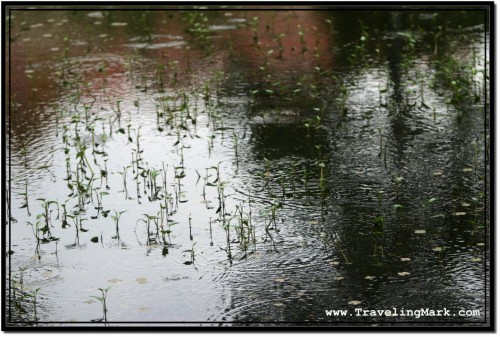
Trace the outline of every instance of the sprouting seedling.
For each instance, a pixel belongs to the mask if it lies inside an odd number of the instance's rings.
[[[349,264],[351,263],[347,256],[346,255],[344,251],[343,246],[340,240],[338,239],[334,241],[333,245],[341,254],[344,259],[345,262]]]
[[[109,195],[109,193],[105,191],[100,191],[100,193],[98,188],[95,188],[94,191],[97,202],[97,204],[95,207],[96,210],[97,208],[97,214],[94,218],[93,216],[94,219],[98,217],[100,213],[103,209],[102,202],[102,200],[105,195]]]
[[[139,99],[137,99],[133,101],[134,108],[135,106],[137,109],[137,115],[140,111],[140,103]]]
[[[479,145],[477,139],[477,138],[472,142],[474,153],[474,165],[476,169],[478,168],[479,158]]]
[[[232,137],[234,148],[235,155],[236,161],[237,166],[239,161],[238,158],[238,136],[236,132],[233,132]]]
[[[133,141],[131,134],[131,124],[128,124],[127,127],[127,134],[129,143],[132,143]],[[138,102],[137,100],[136,102]]]
[[[325,111],[326,111],[325,106],[321,106],[323,107],[316,107],[312,110],[314,110],[316,114],[317,112],[316,119],[316,128],[319,128],[324,117]]]
[[[23,143],[20,150],[21,154],[23,157],[23,161],[24,169],[27,170],[28,168],[27,151],[27,147],[25,143]]]
[[[38,288],[36,289],[31,291],[27,296],[31,297],[33,305],[33,309],[34,321],[36,323],[38,323],[37,308],[37,296],[40,290],[40,288]]]
[[[69,55],[69,52],[70,40],[68,36],[66,36],[63,38],[64,46],[64,58],[67,59],[68,59]]]
[[[257,28],[259,24],[259,18],[254,16],[250,22],[251,27],[252,27],[253,35],[253,39],[256,43],[258,40]]]
[[[383,153],[383,135],[382,130],[381,128],[377,128],[377,130],[379,134],[380,143],[380,147],[379,158]]]
[[[50,205],[58,203],[55,201],[48,201],[42,198],[38,198],[41,202],[43,209],[42,213],[38,214],[36,220],[36,226],[39,231],[43,233],[44,239],[42,239],[42,242],[48,242],[56,239],[51,236],[50,228],[53,227],[51,217],[52,210],[50,210]]]
[[[382,216],[378,216],[374,218],[373,223],[374,228],[373,229],[376,234],[380,234],[384,232],[384,217]]]
[[[87,146],[80,143],[78,145],[78,151],[76,155],[77,160],[79,158],[80,158],[80,162],[82,169],[84,166],[84,161],[85,163],[91,172],[92,175],[94,175],[94,173],[88,159],[87,158],[85,154],[85,152],[87,148]]]
[[[24,197],[24,203],[19,207],[22,208],[26,208],[27,210],[28,216],[32,216],[31,215],[29,208],[28,188],[28,181],[26,178],[25,183],[25,191],[20,193],[18,193]]]
[[[383,96],[383,94],[387,94],[389,90],[387,87],[382,88],[382,87],[379,83],[379,107],[386,107],[387,105],[388,104],[384,103]]]
[[[156,178],[161,174],[161,170],[157,170],[151,169],[149,171],[149,181],[148,183],[150,187],[151,191],[151,195],[149,198],[150,201],[158,200],[158,194],[160,191],[156,183]]]
[[[307,137],[310,137],[310,132],[311,122],[310,120],[306,120],[304,123],[304,125],[306,129],[307,133]]]
[[[123,168],[123,172],[118,172],[118,174],[122,175],[124,188],[125,196],[125,200],[127,200],[129,198],[127,186],[127,172],[129,167],[130,169],[130,166],[124,166]]]
[[[19,194],[24,196],[25,203],[20,207],[22,208],[26,208],[28,213],[28,216],[32,216],[29,210],[28,188],[28,181],[26,178],[25,183],[25,191]],[[23,144],[21,148],[21,154],[23,157],[23,162],[25,171],[27,171],[28,167],[27,153],[27,149],[26,144]]]
[[[67,220],[68,215],[65,202],[60,206],[63,208],[63,212],[61,222],[61,226],[63,229],[69,226],[70,226]]]
[[[115,223],[116,235],[115,239],[116,237],[119,241],[119,221],[122,214],[127,211],[120,211],[122,212],[113,211],[116,213],[113,215],[111,215],[111,217]]]
[[[277,232],[279,231],[277,228],[276,215],[276,211],[281,208],[283,208],[283,205],[280,203],[274,203],[274,201],[271,207],[271,220],[274,224],[274,227]]]
[[[106,303],[107,295],[108,291],[111,289],[111,285],[110,287],[104,288],[99,288],[97,289],[101,292],[101,296],[91,296],[91,297],[96,299],[101,302],[102,306],[103,314],[103,318],[101,319],[105,322],[107,322],[107,313],[108,311]]]
[[[284,47],[283,48],[282,38],[286,36],[285,35],[284,33],[281,33],[276,35],[275,40],[277,41],[279,48],[279,54],[277,58],[282,59],[283,55]]]
[[[322,116],[318,115],[316,117],[315,115],[316,123],[315,128],[318,129],[322,128],[321,127],[321,117]]]
[[[144,214],[142,215],[146,218],[137,220],[136,224],[136,228],[139,222],[142,222],[146,224],[147,236],[147,245],[157,243],[159,236],[160,232],[164,235],[163,230],[165,229],[160,229],[161,213],[159,211],[158,215],[154,215]],[[156,232],[154,232],[150,230],[151,224],[152,222],[155,226]],[[170,227],[170,220],[168,218],[167,223]]]
[[[268,186],[269,186],[269,179],[271,175],[270,170],[270,160],[265,157],[264,156],[265,168],[264,177],[265,181],[265,185]]]
[[[246,251],[249,243],[252,230],[250,224],[250,216],[246,217],[244,217],[243,208],[243,203],[240,204],[242,205],[237,205],[236,207],[235,214],[238,218],[238,220],[239,226],[235,228],[239,238],[240,246],[241,247],[242,247],[244,251]]]
[[[210,216],[209,220],[209,224],[210,236],[210,246],[213,246],[212,228],[212,219]]]
[[[283,204],[281,203],[277,203],[274,199],[271,205],[271,206],[263,210],[259,213],[269,219],[269,221],[266,225],[265,229],[266,233],[269,233],[269,229],[271,229],[271,225],[275,224],[273,230],[274,228],[277,232],[276,212],[278,209],[283,208]]]
[[[404,178],[400,176],[394,175],[393,178],[393,182],[396,193],[396,200],[400,201],[399,200],[399,194],[401,185],[404,180]]]
[[[428,206],[438,200],[436,199],[438,198],[433,197],[429,199],[423,203],[423,207],[424,207]]]
[[[192,226],[191,219],[192,221],[191,214],[190,212],[189,219],[189,228],[190,240],[193,240],[192,231]]]
[[[309,177],[310,173],[308,169],[307,168],[303,170],[303,178],[302,180],[304,184],[304,190],[306,194],[307,199],[309,200],[308,185],[309,187]]]
[[[164,245],[167,245],[167,241],[165,239],[165,235],[169,235],[167,236],[169,237],[168,244],[171,244],[170,235],[172,232],[171,227],[177,224],[178,223],[170,219],[167,219],[167,224],[168,228],[167,229],[163,228],[162,227],[161,232],[163,239]]]
[[[120,105],[122,101],[123,100],[119,100],[121,99],[116,100],[116,109],[115,109],[113,104],[110,101],[108,97],[108,100],[111,108],[115,114],[116,115],[115,120],[116,121],[117,119],[120,125],[120,121],[122,113],[121,110]]]
[[[322,145],[320,144],[313,146],[317,149],[318,153],[318,161],[321,162],[322,162]]]
[[[334,33],[333,24],[332,20],[330,19],[326,19],[325,21],[328,25],[329,26],[330,34],[333,34]]]
[[[307,48],[304,35],[305,35],[305,33],[301,26],[302,25],[297,25],[299,38],[300,38],[301,50],[302,54],[303,53],[307,51]]]
[[[165,92],[164,87],[164,83],[163,79],[165,72],[165,65],[158,63],[156,69],[156,80],[158,84],[160,93]]]
[[[191,260],[193,264],[195,260],[195,254],[196,256],[195,252],[194,247],[196,243],[196,242],[192,244],[191,253]]]
[[[279,179],[280,185],[282,189],[282,197],[284,198],[286,196],[285,185],[285,181],[284,172],[280,170],[280,171],[276,172],[279,174]]]
[[[320,169],[320,177],[319,184],[321,191],[324,191],[325,189],[325,176],[324,171],[326,164],[322,162],[321,161],[318,165]]]
[[[381,189],[380,192],[379,190],[377,194],[378,206],[378,212],[380,215],[382,203],[383,192]]]
[[[276,35],[275,39],[278,43],[280,49],[282,50],[283,48],[282,38],[286,36],[285,35],[284,33],[281,33]]]
[[[40,222],[38,221],[36,221],[35,224],[31,223],[32,222],[28,222],[26,223],[32,227],[33,234],[37,242],[37,250],[38,248],[41,240],[40,235]]]
[[[290,182],[292,187],[292,191],[294,195],[296,191],[295,183],[296,175],[296,171],[299,164],[297,162],[293,162],[293,163],[290,169]]]
[[[442,262],[444,253],[447,248],[446,246],[438,246],[433,248],[433,251],[436,251],[438,254],[439,263],[441,266]]]

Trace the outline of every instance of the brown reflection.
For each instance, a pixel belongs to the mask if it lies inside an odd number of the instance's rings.
[[[212,24],[227,24],[229,19],[234,18],[239,28],[234,30],[210,31],[206,36],[213,52],[207,56],[204,46],[197,43],[197,35],[190,30],[188,11],[65,11],[16,10],[11,12],[10,33],[11,37],[9,62],[11,75],[10,88],[14,104],[21,108],[12,110],[14,130],[22,125],[32,128],[48,117],[41,113],[33,113],[49,102],[60,103],[61,95],[81,91],[84,86],[95,93],[104,87],[113,95],[122,95],[130,84],[139,89],[158,89],[158,85],[182,87],[220,69],[230,73],[237,67],[255,88],[274,86],[281,96],[290,96],[292,91],[298,102],[310,98],[310,92],[299,87],[307,87],[311,82],[307,77],[320,69],[330,69],[333,65],[331,54],[331,32],[322,11],[294,10],[280,11],[213,11],[201,12],[210,19],[205,28]],[[261,97],[264,104],[269,102],[265,97]],[[230,12],[232,17],[224,16]]]
[[[155,86],[155,66],[177,60],[181,67],[186,57],[186,51],[182,48],[144,49],[135,48],[130,44],[145,42],[157,43],[184,38],[184,29],[179,15],[175,18],[163,12],[127,11],[105,11],[31,10],[11,10],[9,24],[9,44],[7,54],[7,61],[10,80],[5,92],[10,100],[9,116],[12,128],[13,141],[19,138],[23,143],[30,143],[43,135],[44,126],[54,121],[56,113],[65,112],[63,106],[73,106],[91,96],[98,99],[105,106],[109,100],[119,99],[134,86]],[[50,105],[58,108],[50,110]]]
[[[333,64],[331,56],[331,34],[324,15],[321,11],[313,11],[302,10],[298,11],[250,11],[246,13],[247,23],[246,28],[237,31],[231,32],[230,37],[234,45],[233,57],[251,70],[265,65],[267,72],[275,74],[298,73],[310,73],[315,71],[315,67],[330,68]]]
[[[330,86],[325,81],[325,76],[320,76],[324,71],[333,69],[334,65],[332,54],[333,40],[331,26],[326,22],[327,17],[324,12],[307,10],[285,11],[249,11],[245,13],[246,24],[244,28],[235,31],[231,31],[228,35],[231,50],[228,67],[231,72],[242,73],[250,85],[249,90],[252,94],[252,113],[260,115],[268,113],[270,109],[279,110],[286,109],[285,113],[299,114],[304,115],[314,107],[322,106],[319,92]]]

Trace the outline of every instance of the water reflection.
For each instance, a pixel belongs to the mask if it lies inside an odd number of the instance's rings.
[[[27,278],[36,287],[39,268],[61,276],[45,286],[48,321],[96,319],[96,310],[88,300],[102,283],[111,284],[110,315],[114,320],[264,322],[410,322],[406,317],[336,319],[325,315],[327,309],[396,307],[401,308],[485,308],[485,234],[483,137],[485,117],[479,103],[453,86],[448,69],[463,69],[451,61],[457,50],[464,55],[476,54],[474,65],[484,65],[484,54],[469,48],[470,38],[479,46],[483,37],[462,31],[466,40],[444,33],[458,24],[474,26],[481,22],[475,14],[449,12],[321,11],[241,11],[227,9],[218,11],[18,11],[13,18],[11,49],[11,129],[14,199],[12,212],[19,223],[11,229],[16,247],[13,263],[28,267]],[[37,198],[57,199],[58,222],[66,205],[75,227],[80,220],[87,231],[60,230],[60,223],[53,220],[64,249],[43,243],[34,263],[31,227],[23,226],[43,211]],[[86,211],[73,206],[70,195],[86,189],[79,179],[95,187],[97,206]],[[23,191],[28,186],[32,215],[25,213]],[[484,316],[461,318],[460,322],[480,323]],[[113,211],[126,211],[120,226]],[[434,316],[429,322],[457,321]],[[476,88],[477,81],[463,81],[464,85]],[[155,195],[166,195],[157,203]],[[105,211],[116,218],[101,216]]]

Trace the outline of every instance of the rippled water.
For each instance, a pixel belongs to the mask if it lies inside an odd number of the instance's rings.
[[[79,11],[23,9],[10,10],[8,145],[9,227],[10,303],[22,303],[26,310],[9,317],[13,323],[34,322],[32,298],[19,299],[19,293],[38,290],[36,315],[40,324],[64,325],[103,319],[99,288],[109,287],[106,300],[109,325],[131,323],[324,324],[489,324],[489,226],[488,165],[489,92],[486,78],[489,37],[482,11],[416,11],[228,10],[128,10],[92,9]],[[327,317],[325,309],[375,309],[451,309],[455,317]],[[480,310],[479,317],[458,317],[461,310]],[[50,201],[47,213],[42,205]]]

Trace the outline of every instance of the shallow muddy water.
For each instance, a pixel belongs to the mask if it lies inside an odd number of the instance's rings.
[[[47,325],[126,324],[250,324],[283,326],[288,324],[345,325],[390,324],[489,325],[489,84],[488,80],[489,28],[482,10],[363,11],[294,9],[270,11],[237,8],[167,10],[100,8],[77,10],[11,9],[9,18],[7,140],[8,187],[7,208],[9,322]],[[392,310],[449,309],[452,316],[358,316],[355,308]],[[329,317],[325,310],[349,310],[346,317]],[[101,288],[107,289],[105,318],[103,312]],[[462,316],[460,310],[477,310],[480,315]]]

